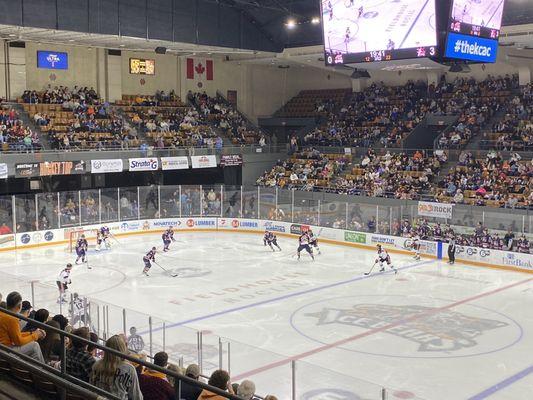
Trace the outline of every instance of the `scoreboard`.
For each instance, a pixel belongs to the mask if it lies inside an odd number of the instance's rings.
[[[435,18],[435,0],[413,0],[391,1],[365,0],[321,0],[322,20],[326,65],[380,61],[387,61],[412,58],[432,57],[437,55],[437,34]]]
[[[153,75],[155,75],[155,60],[150,59],[129,58],[129,64],[130,74]]]
[[[406,59],[429,58],[439,62],[458,60],[492,63],[497,60],[498,44],[505,0],[445,0],[410,0],[320,0],[321,8],[325,61],[326,65],[330,65],[379,62]]]

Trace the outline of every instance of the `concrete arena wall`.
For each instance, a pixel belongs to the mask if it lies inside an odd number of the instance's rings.
[[[207,217],[199,218],[183,218],[155,219],[116,222],[107,224],[114,236],[118,238],[134,235],[160,233],[169,226],[173,226],[177,232],[235,232],[242,233],[263,234],[266,229],[270,230],[281,236],[295,238],[303,231],[310,229],[318,236],[320,241],[325,243],[355,247],[374,251],[377,244],[382,244],[390,253],[412,254],[409,248],[411,242],[409,238],[391,236],[285,222],[253,219]],[[504,251],[483,249],[463,246],[458,246],[456,257],[457,261],[471,265],[514,271],[533,273],[533,255]],[[72,231],[97,229],[102,225],[88,225],[83,227],[72,227],[0,236],[0,251],[12,251],[54,245],[63,245],[67,248]],[[423,240],[421,244],[421,256],[428,258],[447,260],[447,244],[443,243]]]

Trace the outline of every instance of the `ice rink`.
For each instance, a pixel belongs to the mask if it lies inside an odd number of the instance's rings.
[[[289,399],[291,392],[291,363],[295,365],[297,399],[379,400],[381,386],[389,389],[388,399],[501,399],[524,400],[532,398],[533,374],[533,275],[462,265],[449,266],[444,262],[428,259],[416,261],[409,255],[391,254],[399,274],[377,272],[365,277],[375,258],[373,251],[325,244],[314,262],[305,254],[299,262],[295,257],[296,239],[280,236],[279,243],[283,251],[274,253],[263,245],[261,235],[240,233],[199,233],[177,233],[170,252],[156,257],[161,266],[179,275],[174,278],[154,265],[150,277],[142,276],[142,256],[154,245],[161,249],[160,234],[147,234],[122,238],[109,250],[88,255],[92,270],[76,265],[72,274],[71,291],[90,298],[91,324],[101,332],[119,333],[134,326],[145,342],[144,352],[166,349],[173,361],[183,356],[185,364],[198,361],[197,331],[202,331],[202,362],[205,375],[220,366],[229,369],[235,382],[247,378],[256,382],[258,395],[275,394],[281,399]],[[1,293],[18,288],[27,299],[32,294],[26,281],[35,280],[35,306],[57,310],[55,280],[65,263],[75,261],[64,245],[2,253],[0,261]],[[150,324],[152,329],[150,350]]]
[[[500,29],[503,14],[504,0],[455,0],[453,5],[452,14],[453,18],[458,21],[495,29]]]

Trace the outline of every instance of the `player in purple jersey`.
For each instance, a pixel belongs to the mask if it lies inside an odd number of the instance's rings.
[[[149,276],[148,273],[151,267],[151,262],[155,262],[156,247],[152,247],[152,248],[143,258],[144,266],[143,273],[145,276]]]
[[[162,235],[163,244],[164,246],[163,251],[165,252],[169,250],[170,243],[175,240],[173,236],[174,236],[174,232],[172,227],[169,227]]]
[[[85,235],[81,235],[79,239],[77,241],[75,249],[77,256],[75,263],[76,265],[81,258],[83,264],[86,262],[86,254],[88,247],[88,243],[86,239],[85,240]]]
[[[268,246],[273,250],[271,251],[275,251],[274,245],[275,246],[281,251],[280,247],[277,243],[277,238],[275,234],[274,233],[267,230],[265,233],[263,241],[264,241],[264,246]]]

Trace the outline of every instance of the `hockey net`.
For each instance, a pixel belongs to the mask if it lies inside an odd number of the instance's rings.
[[[77,229],[79,230],[74,230],[69,233],[68,246],[68,251],[72,253],[75,251],[77,241],[83,234],[88,243],[88,248],[93,250],[96,246],[97,232],[99,231],[96,229]]]

